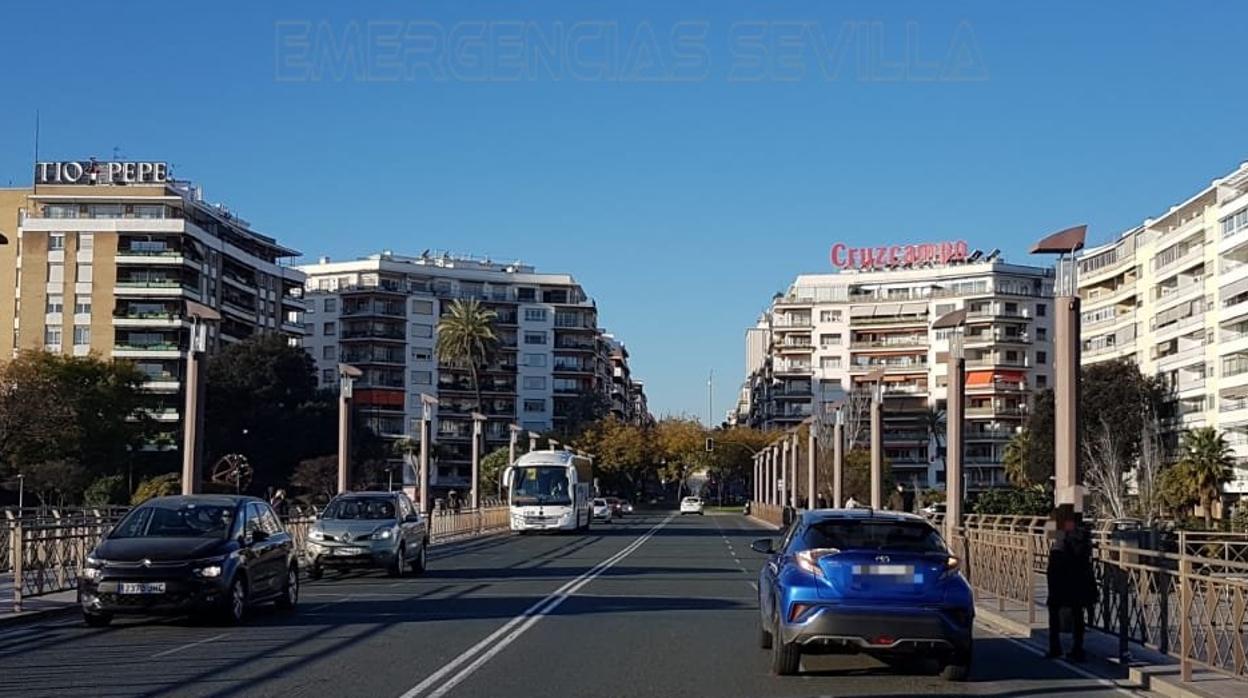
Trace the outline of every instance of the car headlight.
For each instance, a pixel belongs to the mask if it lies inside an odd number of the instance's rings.
[[[323,532],[317,529],[313,529],[309,531],[308,536],[309,540],[316,541],[324,541],[324,536]]]
[[[81,577],[88,580],[96,581],[102,578],[104,562],[103,560],[90,556],[85,559],[83,568],[81,571]]]
[[[393,535],[392,529],[388,528],[384,528],[374,532],[371,536],[373,540],[385,540],[390,539]]]
[[[222,570],[222,566],[219,564],[211,564],[194,570],[194,573],[198,576],[204,578],[215,578],[220,577]]]

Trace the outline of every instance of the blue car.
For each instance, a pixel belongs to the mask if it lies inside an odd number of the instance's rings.
[[[772,539],[756,540],[751,549],[770,556],[759,574],[760,647],[771,650],[771,670],[776,675],[797,674],[802,654],[863,653],[882,656],[917,656],[938,659],[943,679],[954,681],[965,680],[971,667],[974,608],[972,589],[959,571],[960,560],[952,555],[938,531],[923,518],[909,514],[861,509],[807,511],[791,523],[778,544]]]

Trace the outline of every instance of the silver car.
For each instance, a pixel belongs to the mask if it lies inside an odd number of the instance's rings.
[[[392,576],[401,576],[409,569],[416,574],[422,573],[426,567],[429,532],[426,522],[419,514],[408,497],[402,493],[378,492],[341,493],[330,502],[309,531],[307,545],[307,566],[309,577],[319,579],[326,568],[383,568]]]

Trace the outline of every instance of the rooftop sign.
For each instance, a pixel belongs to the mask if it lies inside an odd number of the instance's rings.
[[[36,162],[34,181],[36,185],[128,185],[161,184],[167,183],[169,172],[167,162],[126,162],[116,161],[100,162],[91,160],[83,162],[74,161],[60,162]]]
[[[830,249],[830,262],[839,269],[859,269],[866,270],[913,266],[925,264],[944,264],[967,260],[969,252],[967,242],[960,240],[931,243],[852,248],[843,243],[835,243]]]

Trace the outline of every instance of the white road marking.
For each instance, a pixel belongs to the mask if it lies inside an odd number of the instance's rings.
[[[402,695],[401,698],[414,698],[428,690],[461,665],[477,656],[470,664],[440,685],[436,690],[428,694],[430,698],[437,698],[444,695],[513,642],[539,620],[559,606],[566,599],[608,569],[631,554],[674,518],[674,513],[663,520],[622,550],[609,557],[578,577],[566,583],[533,605],[482,640],[465,651]]]
[[[1076,665],[1063,659],[1047,660],[1053,661],[1066,669],[1087,679],[1091,680],[1104,687],[1112,689],[1119,693],[1134,698],[1138,698],[1138,693],[1123,687],[1113,680],[1104,678],[1087,671]],[[992,632],[1022,649],[1040,657],[1044,657],[1046,652],[1030,643],[998,631],[988,623],[977,621]]]
[[[223,633],[218,635],[190,643],[151,655],[152,659],[168,656],[187,649],[209,643],[227,637],[230,633]]]
[[[758,589],[759,591],[757,583],[753,581],[749,581],[748,583],[757,593]]]

